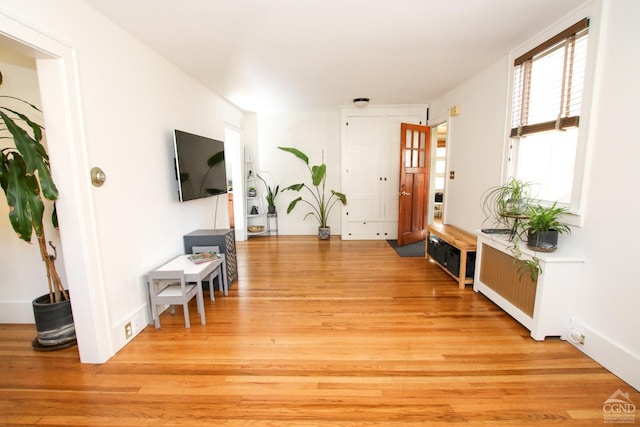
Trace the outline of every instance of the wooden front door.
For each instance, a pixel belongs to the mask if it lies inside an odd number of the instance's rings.
[[[427,222],[428,192],[430,161],[430,128],[426,126],[402,123],[401,128],[400,169],[399,206],[398,229],[398,245],[400,246],[419,241],[425,239]]]

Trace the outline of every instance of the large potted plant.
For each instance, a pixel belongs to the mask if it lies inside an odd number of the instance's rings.
[[[557,206],[557,202],[550,206],[534,205],[528,207],[527,214],[527,218],[523,221],[522,226],[527,233],[527,246],[536,251],[553,251],[557,249],[558,234],[571,233],[570,226],[560,220],[561,216],[567,213],[567,208]]]
[[[42,142],[43,128],[18,109],[5,106],[5,101],[19,104],[32,112],[39,111],[37,107],[22,100],[11,96],[0,96],[0,124],[0,135],[3,140],[9,140],[11,144],[5,144],[0,150],[0,183],[9,207],[9,216],[12,227],[20,239],[30,243],[33,235],[35,234],[42,259],[46,268],[49,292],[33,301],[33,306],[37,332],[37,336],[32,343],[35,349],[49,350],[73,345],[76,341],[75,332],[68,293],[64,288],[55,266],[57,255],[55,246],[46,239],[43,221],[45,208],[43,197],[54,202],[58,196],[58,191],[51,176],[49,158]],[[52,221],[57,228],[57,220],[54,209]],[[53,251],[53,255],[49,253],[47,242]],[[3,78],[0,73],[0,85]]]
[[[288,215],[296,206],[300,202],[305,203],[313,209],[305,215],[305,219],[309,216],[313,216],[319,222],[318,237],[323,240],[329,239],[330,235],[330,228],[327,224],[329,213],[338,201],[343,205],[347,205],[346,195],[340,192],[334,190],[330,190],[331,194],[327,197],[325,190],[326,166],[323,159],[321,164],[310,166],[308,156],[296,148],[288,147],[277,147],[292,154],[305,163],[311,175],[312,187],[304,183],[294,184],[283,189],[283,191],[289,190],[298,191],[305,189],[311,197],[311,201],[303,199],[302,196],[296,198],[290,203],[287,210]]]
[[[274,186],[276,187],[269,186],[264,178],[263,178],[257,173],[257,177],[262,181],[265,186],[267,192],[265,198],[267,202],[268,208],[268,214],[276,214],[275,200],[279,192],[279,185]]]

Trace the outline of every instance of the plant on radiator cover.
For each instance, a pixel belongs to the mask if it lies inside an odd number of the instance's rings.
[[[568,214],[568,209],[560,206],[555,202],[550,206],[538,204],[532,194],[532,183],[522,181],[512,177],[505,184],[493,187],[484,192],[480,203],[486,216],[485,221],[491,221],[493,225],[501,226],[512,230],[509,250],[517,261],[521,262],[520,271],[521,275],[527,272],[534,283],[542,272],[538,258],[534,256],[530,259],[523,259],[519,244],[522,235],[527,234],[527,246],[535,251],[548,252],[557,249],[557,235],[571,232],[569,224],[561,221],[561,216]]]

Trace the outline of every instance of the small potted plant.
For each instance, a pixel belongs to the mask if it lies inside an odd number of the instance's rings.
[[[559,220],[561,216],[567,213],[567,208],[558,206],[555,202],[551,206],[533,205],[528,208],[527,213],[527,217],[522,224],[523,229],[527,230],[527,246],[536,251],[544,251],[549,252],[557,249],[558,234],[571,233],[570,225]]]
[[[248,197],[256,197],[257,193],[257,191],[255,187],[249,187],[248,192]]]
[[[505,184],[489,188],[483,194],[481,200],[481,206],[486,218],[485,222],[489,221],[494,226],[510,228],[514,226],[514,221],[524,218],[527,213],[528,207],[532,199],[531,192],[531,183],[525,182],[511,177]]]
[[[481,204],[483,211],[486,215],[485,222],[490,221],[494,225],[503,227],[499,231],[505,230],[510,233],[510,245],[508,249],[516,260],[520,262],[520,269],[521,275],[527,272],[534,283],[542,272],[538,258],[534,256],[531,260],[522,259],[522,253],[518,244],[527,235],[527,246],[531,249],[538,252],[553,252],[557,247],[558,234],[570,233],[570,225],[560,221],[560,217],[568,211],[563,207],[558,207],[556,202],[549,206],[545,206],[535,203],[531,191],[532,184],[512,177],[508,182],[503,185],[492,187],[483,193]]]
[[[42,143],[43,128],[18,108],[10,107],[6,104],[0,106],[0,139],[10,140],[12,144],[5,145],[0,150],[0,185],[6,197],[11,225],[19,238],[29,243],[35,233],[42,260],[45,264],[49,288],[49,292],[33,300],[32,304],[37,332],[37,336],[32,343],[35,350],[51,350],[70,346],[76,343],[75,330],[69,297],[56,270],[55,261],[57,257],[56,249],[51,242],[47,242],[43,221],[45,207],[43,197],[51,201],[57,200],[58,190],[52,179],[48,155]],[[9,96],[0,96],[0,100],[18,102],[32,112],[39,112],[38,108],[20,99]],[[53,224],[57,229],[57,219],[54,208],[52,220]],[[53,249],[53,254],[49,254],[48,244]],[[0,85],[3,77],[0,72]]]
[[[257,177],[264,183],[267,193],[265,197],[268,207],[268,214],[275,214],[276,212],[275,200],[279,192],[279,184],[274,187],[269,186],[264,178],[263,178],[257,173]]]
[[[300,196],[293,200],[289,205],[287,211],[288,215],[294,209],[298,202],[302,202],[310,206],[313,209],[305,215],[305,219],[309,216],[314,216],[319,223],[318,235],[321,240],[329,239],[330,235],[330,229],[327,224],[329,213],[338,201],[344,205],[347,205],[346,195],[340,192],[331,190],[331,195],[327,198],[325,190],[326,164],[322,163],[319,165],[310,166],[308,156],[296,148],[286,147],[277,147],[292,154],[305,163],[311,175],[312,185],[313,189],[304,183],[294,184],[283,189],[283,191],[289,190],[300,191],[304,188],[312,198],[310,200],[305,200]]]

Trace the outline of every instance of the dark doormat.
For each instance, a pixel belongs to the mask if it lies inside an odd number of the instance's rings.
[[[397,240],[387,240],[388,244],[394,249],[399,256],[404,257],[425,257],[425,240],[409,244],[402,246],[397,246]]]

